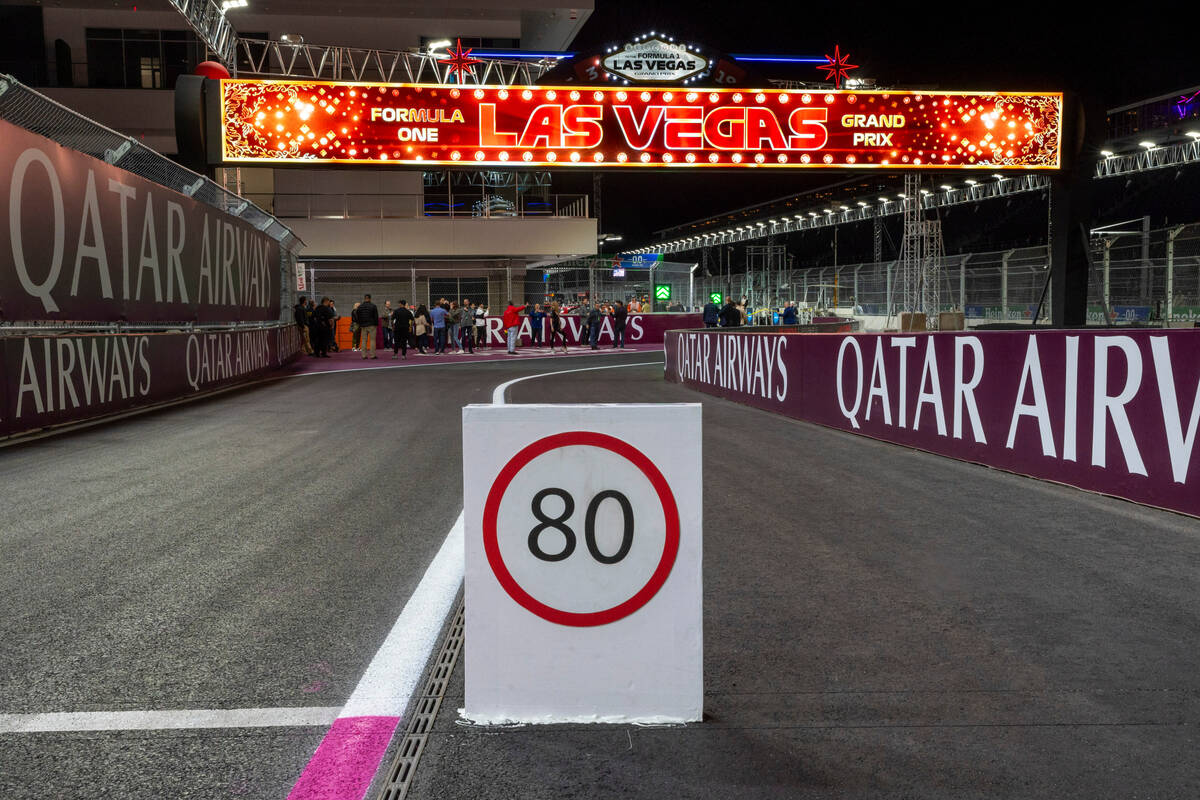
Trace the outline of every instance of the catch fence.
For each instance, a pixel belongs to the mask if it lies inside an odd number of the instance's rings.
[[[1152,230],[1100,230],[1091,239],[1088,308],[1088,323],[1104,324],[1106,312],[1111,323],[1200,321],[1200,222]],[[791,266],[770,266],[712,275],[697,274],[694,295],[702,299],[713,293],[745,299],[753,307],[780,307],[788,301],[813,310],[849,308],[860,314],[887,315],[898,312],[900,264],[898,260],[823,266],[797,266],[786,257],[774,261]],[[968,319],[1003,321],[1031,321],[1041,305],[1039,321],[1048,320],[1052,301],[1046,246],[954,254],[940,259],[939,295],[942,310],[962,310]]]

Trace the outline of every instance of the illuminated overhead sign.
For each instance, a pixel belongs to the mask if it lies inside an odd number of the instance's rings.
[[[634,82],[677,82],[699,74],[707,69],[708,61],[704,57],[691,51],[685,46],[654,38],[649,40],[628,45],[603,59],[603,67],[610,73]]]
[[[622,257],[629,265],[635,267],[652,263],[653,262],[661,262],[663,259],[663,253],[642,253],[638,254],[626,255]]]
[[[1060,167],[1062,94],[843,91],[813,92],[772,89],[683,89],[676,87],[480,87],[243,80],[221,82],[222,162],[391,163],[410,166],[451,165],[671,168],[818,168],[1039,169]]]

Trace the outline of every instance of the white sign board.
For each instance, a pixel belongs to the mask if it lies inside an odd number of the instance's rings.
[[[465,717],[476,722],[677,722],[701,720],[703,710],[702,601],[701,405],[697,404],[614,405],[472,405],[463,409],[465,539]]]
[[[606,56],[603,61],[604,68],[609,72],[632,81],[645,82],[676,82],[703,72],[707,67],[707,59],[697,53],[689,51],[685,46],[660,40],[655,38],[625,46],[617,52]]]
[[[296,287],[297,291],[306,291],[306,280],[305,267],[303,263],[297,262],[295,269],[296,269]]]

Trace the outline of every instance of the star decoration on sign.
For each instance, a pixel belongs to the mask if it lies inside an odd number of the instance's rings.
[[[456,74],[458,83],[463,83],[464,75],[468,73],[474,75],[472,65],[482,63],[481,60],[469,57],[474,48],[469,48],[464,51],[461,44],[461,39],[456,39],[455,49],[448,51],[448,58],[439,59],[439,63],[448,64],[451,71]]]
[[[833,79],[836,88],[840,88],[841,80],[847,77],[847,72],[853,69],[857,69],[858,65],[848,64],[848,55],[841,55],[839,46],[835,44],[835,52],[833,56],[825,55],[827,63],[819,66],[816,68],[826,72],[826,79]]]

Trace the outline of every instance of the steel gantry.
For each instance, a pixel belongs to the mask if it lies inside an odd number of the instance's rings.
[[[908,198],[904,193],[856,200],[854,207],[843,204],[826,205],[806,213],[749,222],[718,231],[693,235],[628,251],[632,253],[651,252],[676,253],[722,244],[733,244],[780,234],[821,229],[848,223],[867,221],[904,213]],[[1034,173],[1011,177],[998,175],[987,181],[968,180],[961,186],[942,185],[939,191],[921,189],[913,199],[916,210],[927,211],[995,198],[1047,190],[1051,181],[1044,174]]]
[[[461,81],[457,81],[452,67],[442,61],[444,54],[414,50],[387,50],[313,44],[238,37],[235,46],[244,66],[236,68],[239,76],[271,77],[313,80],[343,80],[359,82],[494,85],[512,86],[532,84],[557,62],[552,59],[532,61],[514,59],[484,58]]]
[[[1117,154],[1106,151],[1102,152],[1103,158],[1097,163],[1096,178],[1113,177],[1190,164],[1200,163],[1200,132],[1187,134],[1191,141],[1163,144],[1157,144],[1147,141],[1137,153]]]
[[[169,0],[170,4],[185,18],[190,26],[215,58],[232,69],[235,58],[237,33],[225,15],[225,11],[212,0]]]
[[[826,204],[805,213],[747,222],[719,230],[685,236],[629,251],[633,253],[651,252],[678,253],[720,244],[734,244],[778,234],[819,229],[846,224],[880,219],[903,214],[906,207],[905,195],[898,194],[893,196],[866,197],[853,201],[853,206],[842,203]],[[1011,176],[995,173],[989,177],[969,178],[961,185],[941,184],[937,191],[921,189],[916,210],[927,211],[1002,197],[1049,190],[1050,179],[1044,172]],[[1094,179],[1112,178],[1172,167],[1200,164],[1200,132],[1187,134],[1188,141],[1160,144],[1145,143],[1138,152],[1119,154],[1103,151],[1094,173]]]

